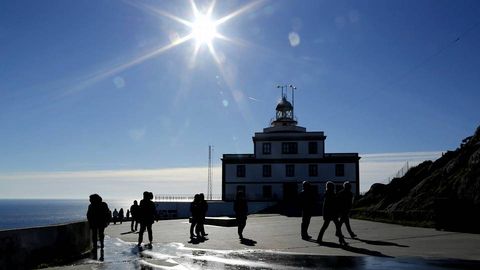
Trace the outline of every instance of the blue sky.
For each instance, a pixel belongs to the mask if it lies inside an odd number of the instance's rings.
[[[214,39],[215,58],[204,44],[194,58],[195,40],[190,40],[176,46],[171,45],[192,32],[189,27],[166,16],[167,13],[189,21],[194,21],[191,3],[187,1],[1,1],[0,9],[0,197],[84,197],[93,191],[108,193],[110,197],[123,196],[149,188],[156,193],[190,193],[205,185],[208,144],[214,145],[214,163],[219,166],[222,153],[249,153],[253,151],[251,136],[268,125],[279,97],[276,84],[295,84],[298,89],[295,96],[295,111],[299,124],[312,131],[323,130],[327,136],[326,152],[358,152],[367,157],[376,154],[375,162],[391,162],[378,159],[400,153],[396,164],[379,174],[380,166],[367,165],[371,170],[361,175],[366,184],[392,175],[405,161],[423,156],[435,157],[442,151],[456,148],[461,139],[471,134],[479,124],[480,76],[480,3],[476,1],[217,1],[212,12],[212,19],[219,19],[238,10],[243,11],[217,27],[217,31],[230,40]],[[162,170],[163,179],[180,179],[181,187],[155,186],[155,176],[148,176],[146,182],[136,181],[139,172]],[[212,1],[195,1],[199,11],[206,11]],[[121,172],[136,185],[115,177]],[[111,173],[108,181],[101,177],[107,172]],[[161,48],[169,48],[155,54]]]

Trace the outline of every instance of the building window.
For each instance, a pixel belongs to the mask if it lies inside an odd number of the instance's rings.
[[[314,177],[318,176],[318,165],[316,164],[309,164],[309,175],[310,177]]]
[[[271,198],[272,196],[272,186],[270,185],[264,185],[263,188],[263,198]]]
[[[345,176],[344,165],[345,164],[336,164],[335,167],[335,176],[340,177]]]
[[[282,154],[297,154],[297,142],[283,142],[282,145]]]
[[[291,164],[287,164],[286,167],[286,176],[289,177],[294,177],[295,175],[295,165]]]
[[[271,143],[263,143],[262,148],[262,153],[265,154],[271,154]]]
[[[245,165],[237,165],[236,171],[237,177],[245,177]]]
[[[263,165],[263,177],[271,177],[271,165]]]
[[[309,142],[308,147],[309,154],[317,154],[318,152],[318,143],[316,142]]]

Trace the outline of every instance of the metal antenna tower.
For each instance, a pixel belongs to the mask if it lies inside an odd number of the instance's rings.
[[[208,185],[207,196],[207,200],[212,200],[212,164],[211,155],[213,150],[213,146],[211,145],[209,145],[208,156]]]

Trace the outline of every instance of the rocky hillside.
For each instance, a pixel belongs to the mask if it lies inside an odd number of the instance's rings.
[[[356,202],[353,212],[355,216],[370,219],[380,220],[413,225],[428,226],[434,226],[440,229],[467,231],[480,231],[480,127],[478,127],[474,135],[464,139],[459,147],[454,151],[448,151],[435,161],[426,161],[410,169],[403,177],[394,179],[388,184],[374,184],[366,194]]]

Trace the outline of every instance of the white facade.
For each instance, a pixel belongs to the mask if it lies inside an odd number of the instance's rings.
[[[325,153],[325,137],[323,132],[307,132],[304,127],[297,126],[293,116],[293,107],[284,96],[277,106],[277,116],[270,127],[265,128],[262,132],[255,133],[253,138],[254,146],[254,154],[224,154],[222,160],[222,186],[223,200],[229,201],[234,199],[238,190],[244,190],[247,197],[250,201],[275,201],[293,199],[300,191],[302,181],[309,181],[319,194],[323,194],[325,189],[325,183],[330,180],[339,186],[348,180],[352,185],[352,189],[358,194],[359,190],[359,160],[358,153]]]

